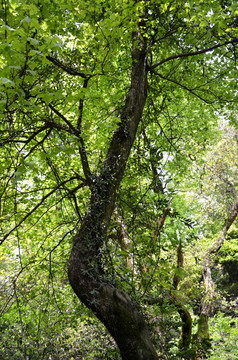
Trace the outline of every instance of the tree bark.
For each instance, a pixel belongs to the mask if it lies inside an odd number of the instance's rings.
[[[107,235],[107,229],[114,207],[116,195],[123,176],[124,171],[143,111],[147,94],[146,40],[138,30],[133,35],[131,84],[121,116],[121,121],[113,136],[100,175],[91,179],[91,195],[90,204],[81,226],[75,238],[69,262],[68,274],[70,283],[77,296],[87,307],[91,309],[98,318],[106,327],[117,343],[123,360],[154,360],[158,358],[152,344],[145,320],[131,298],[123,291],[117,288],[105,275],[100,259],[101,249]]]

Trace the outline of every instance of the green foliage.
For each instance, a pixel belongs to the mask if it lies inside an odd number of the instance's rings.
[[[218,358],[229,359],[236,359],[238,354],[237,340],[238,334],[238,328],[237,317],[235,318],[225,315],[221,313],[217,313],[216,316],[211,319],[210,323],[211,335],[213,342],[213,347],[212,354],[209,359],[214,360]]]
[[[107,240],[101,250],[102,261],[108,281],[112,281],[130,294],[148,319],[155,346],[159,354],[170,360],[182,357],[179,340],[182,323],[175,304],[170,301],[170,294],[174,293],[191,313],[198,314],[204,287],[202,283],[202,258],[206,250],[220,231],[232,207],[232,183],[237,190],[237,115],[234,109],[237,102],[237,5],[235,1],[133,1],[129,0],[111,1],[58,0],[28,1],[9,0],[2,3],[0,11],[0,143],[1,147],[0,168],[0,238],[2,252],[0,258],[1,308],[1,358],[21,360],[29,357],[33,359],[120,359],[115,345],[102,327],[74,297],[67,283],[67,262],[74,237],[87,210],[90,198],[89,177],[93,181],[100,171],[114,131],[118,129],[123,108],[130,85],[132,33],[141,21],[141,31],[148,43],[148,95],[144,112],[116,200],[116,215],[111,222]],[[235,359],[237,355],[235,320],[223,313],[217,313],[210,321],[213,348],[211,358]],[[219,262],[236,260],[237,236],[231,232],[219,255]],[[177,266],[176,250],[181,241],[185,259],[183,268]],[[163,305],[148,305],[145,301],[161,297]],[[178,289],[173,288],[173,276],[181,278]],[[167,206],[169,210],[161,229],[159,221],[164,215]],[[218,293],[222,280],[215,269]],[[217,308],[224,310],[219,299],[225,295],[220,292]],[[85,152],[89,170],[85,163]]]

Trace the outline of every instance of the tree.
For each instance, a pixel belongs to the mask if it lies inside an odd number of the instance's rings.
[[[163,2],[159,4],[149,1],[92,2],[58,1],[54,3],[46,0],[40,3],[11,1],[3,3],[1,43],[2,89],[1,93],[2,175],[1,216],[3,220],[1,245],[11,238],[13,244],[20,249],[19,258],[30,263],[43,246],[48,256],[69,238],[73,242],[68,264],[69,281],[78,298],[89,308],[106,327],[117,343],[123,359],[157,359],[146,321],[137,305],[124,289],[118,287],[119,280],[110,268],[109,258],[118,263],[110,251],[113,247],[110,241],[111,218],[116,205],[120,215],[129,213],[130,203],[123,202],[128,190],[135,196],[138,191],[138,183],[143,174],[142,186],[156,204],[156,211],[149,209],[153,216],[148,231],[155,226],[159,213],[163,213],[175,188],[176,176],[187,170],[190,161],[196,152],[202,151],[205,143],[211,137],[216,125],[213,116],[225,107],[230,111],[237,98],[235,90],[236,75],[237,15],[235,2]],[[156,267],[153,257],[160,248],[158,230],[152,245],[144,244],[133,269],[134,276],[140,272],[148,275],[144,262]],[[29,262],[26,255],[25,231],[29,240],[31,235],[36,245]],[[166,172],[159,170],[168,154],[170,159]],[[47,224],[47,234],[55,234],[46,238],[53,242],[44,246],[44,233]],[[140,294],[141,298],[147,294],[153,275]],[[146,227],[140,219],[136,240]],[[147,246],[149,252],[146,256],[144,251]],[[20,268],[24,269],[25,264],[20,263]]]
[[[219,213],[219,218],[217,217],[218,222],[217,226],[213,226],[213,232],[207,236],[213,238],[209,245],[203,251],[202,258],[204,290],[204,295],[201,301],[199,318],[198,323],[198,328],[196,336],[196,359],[200,359],[207,358],[207,354],[211,348],[211,338],[209,332],[209,318],[214,311],[215,303],[215,299],[218,293],[212,272],[214,272],[214,264],[218,257],[219,252],[223,246],[227,238],[227,234],[237,218],[238,213],[237,190],[236,174],[237,134],[236,130],[231,128],[229,129],[223,125],[223,135],[220,141],[208,154],[205,169],[203,169],[203,183],[205,186],[202,192],[204,197],[209,196],[213,205],[205,206],[206,217],[209,214],[215,219],[214,213]],[[209,183],[209,195],[206,187]],[[214,210],[214,199],[217,203]],[[223,219],[223,224],[220,223]]]

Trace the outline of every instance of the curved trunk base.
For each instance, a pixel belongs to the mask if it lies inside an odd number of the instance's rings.
[[[76,261],[71,255],[69,270],[69,279],[72,287],[77,296],[86,306],[92,310],[97,317],[106,327],[116,342],[118,346],[123,360],[158,360],[158,357],[153,347],[150,337],[149,331],[142,315],[139,311],[131,298],[124,291],[117,289],[114,285],[104,282],[103,278],[99,281],[99,276],[96,277],[96,273],[90,275],[89,272],[83,275],[83,271],[78,266],[80,261]]]

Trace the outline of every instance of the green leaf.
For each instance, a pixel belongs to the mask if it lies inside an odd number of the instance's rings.
[[[15,83],[11,80],[7,78],[2,78],[4,77],[0,78],[0,80],[3,85],[10,86],[15,86]]]

